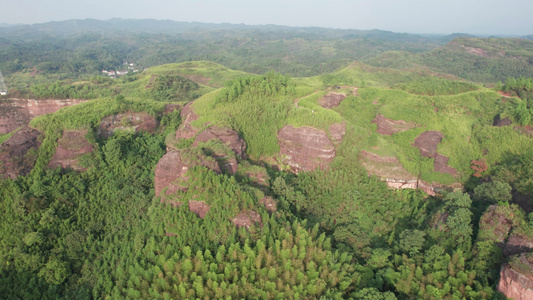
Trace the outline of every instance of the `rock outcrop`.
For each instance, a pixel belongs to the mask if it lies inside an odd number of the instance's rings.
[[[197,134],[192,146],[196,147],[212,140],[215,140],[221,142],[228,149],[232,151],[232,153],[223,148],[222,149],[215,147],[215,149],[203,149],[208,151],[212,151],[211,155],[219,164],[220,168],[232,174],[233,174],[237,171],[238,165],[237,157],[241,159],[245,158],[246,143],[239,135],[236,131],[229,129],[212,126]]]
[[[370,175],[374,175],[380,177],[390,188],[399,189],[419,189],[432,196],[436,195],[436,191],[442,188],[440,185],[430,184],[421,180],[414,176],[404,169],[400,162],[396,157],[390,156],[382,156],[363,150],[360,157],[362,165],[363,165]]]
[[[413,145],[414,146],[420,149],[420,155],[424,157],[433,158],[437,155],[437,148],[439,144],[444,136],[443,134],[437,131],[425,131],[416,138]]]
[[[79,159],[83,154],[91,153],[93,149],[93,145],[88,142],[85,137],[88,131],[64,131],[62,137],[58,140],[58,144],[56,151],[49,164],[50,169],[60,167],[64,169],[71,168],[69,169],[80,170],[84,169],[79,164]]]
[[[205,142],[212,140],[218,140],[230,148],[238,157],[243,158],[245,157],[246,144],[244,140],[239,135],[236,131],[229,129],[212,126],[201,132],[197,135],[193,144],[193,147]]]
[[[384,135],[391,135],[398,132],[406,131],[417,126],[414,124],[405,122],[404,120],[392,120],[387,118],[380,114],[379,113],[372,122],[377,124],[377,133]]]
[[[510,256],[522,253],[529,252],[533,251],[533,236],[529,237],[523,232],[517,232],[517,230],[513,230],[513,232],[508,239],[503,252],[505,256]],[[533,235],[533,232],[532,234],[529,235]]]
[[[196,214],[198,217],[203,218],[205,217],[210,208],[204,201],[196,201],[192,200],[190,201],[189,202],[189,211],[190,211]]]
[[[343,94],[331,92],[326,95],[320,99],[318,101],[319,105],[323,107],[323,108],[330,109],[337,106],[341,103],[341,101],[345,99],[346,96]]]
[[[203,166],[220,174],[221,171],[216,161],[209,157],[196,153],[189,152],[187,148],[186,150],[174,151],[167,152],[161,159],[156,166],[154,183],[156,196],[162,196],[163,189],[166,189],[165,195],[170,195],[175,193],[179,190],[186,191],[188,186],[184,185],[188,178],[186,174],[189,169],[194,166]]]
[[[344,121],[341,123],[335,123],[331,125],[330,124],[329,130],[331,141],[336,145],[340,144],[342,141],[346,133],[346,124]]]
[[[44,100],[22,99],[8,99],[10,100],[0,102],[0,134],[4,134],[9,133],[22,126],[26,126],[32,118],[46,114],[55,112],[61,108],[85,102],[90,100],[69,99],[63,100]]]
[[[457,175],[457,170],[447,165],[449,158],[441,154],[437,153],[437,149],[444,136],[443,134],[437,131],[425,131],[416,138],[413,146],[419,148],[421,156],[435,159],[434,160],[434,171],[442,173],[447,173],[453,175]]]
[[[156,119],[148,114],[143,112],[137,113],[130,112],[128,113],[122,113],[105,117],[100,123],[98,130],[98,134],[103,137],[108,137],[112,136],[115,130],[123,130],[127,131],[140,132],[144,131],[154,133],[157,129],[158,124]]]
[[[166,104],[164,110],[163,114],[169,114],[173,112],[182,108],[182,105],[180,104],[170,103],[172,104]]]
[[[235,226],[239,228],[242,227],[248,228],[253,225],[257,223],[261,225],[262,221],[261,217],[257,212],[253,211],[241,211],[238,215],[234,217],[232,221]]]
[[[193,137],[198,133],[200,129],[193,126],[191,123],[199,118],[194,112],[192,108],[192,103],[194,102],[190,102],[184,106],[180,113],[182,123],[176,133],[175,138],[178,139],[189,139]]]
[[[500,280],[498,286],[498,290],[503,293],[509,298],[520,299],[533,299],[533,251],[533,237],[530,231],[529,227],[523,228],[523,217],[517,205],[505,206],[490,205],[480,219],[479,227],[478,240],[484,240],[493,241],[499,248],[503,249],[503,254],[504,258],[509,258],[509,262],[503,265],[500,272]]]
[[[493,126],[500,127],[508,126],[512,124],[512,121],[507,117],[501,119],[499,115],[497,116],[496,116],[493,122]]]
[[[479,223],[479,228],[478,239],[487,240],[493,240],[502,250],[505,246],[505,243],[513,226],[513,220],[509,216],[510,209],[503,207],[495,205],[491,205],[485,212],[482,216]]]
[[[31,150],[37,150],[41,143],[41,138],[42,134],[36,130],[28,127],[24,127],[16,132],[8,139],[1,144],[0,145],[0,178],[4,179],[9,178],[14,179],[20,175],[26,175],[33,169],[37,157],[36,153],[31,154]]]
[[[500,280],[498,286],[498,290],[503,293],[506,297],[518,300],[529,300],[533,299],[533,253],[528,254],[524,253],[512,258],[509,263],[502,266],[500,273]]]
[[[480,219],[479,228],[478,239],[485,240],[491,240],[495,242],[497,246],[503,250],[504,257],[509,257],[514,255],[533,251],[533,234],[528,227],[522,226],[523,218],[520,209],[516,204],[508,206],[503,206],[493,205],[489,206]]]
[[[280,153],[284,159],[284,163],[288,164],[294,172],[314,170],[318,168],[327,169],[334,158],[336,154],[335,147],[324,131],[305,126],[296,128],[291,125],[287,125],[278,132],[278,142],[280,149]]]
[[[454,168],[449,166],[448,165],[449,158],[448,157],[441,154],[437,153],[434,158],[434,170],[441,173],[447,173],[452,175],[456,175],[458,171]]]
[[[276,212],[277,208],[277,204],[274,198],[266,196],[259,201],[259,204],[262,204],[270,214]]]

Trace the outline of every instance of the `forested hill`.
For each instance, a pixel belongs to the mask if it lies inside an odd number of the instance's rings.
[[[47,100],[1,98],[2,125],[15,125],[0,137],[0,297],[7,299],[216,299],[226,298],[297,299],[480,299],[502,299],[526,293],[528,281],[518,280],[533,275],[533,210],[531,173],[533,169],[532,109],[526,97],[531,93],[532,79],[509,80],[498,90],[428,70],[398,70],[353,63],[335,72],[312,77],[293,78],[274,72],[257,75],[232,70],[216,63],[203,61],[163,65],[115,79],[100,76],[32,85],[29,92]],[[53,113],[34,117],[38,109]],[[84,98],[76,102],[61,98]]]
[[[0,299],[381,299],[531,299],[533,280],[533,79],[531,75],[531,41],[524,39],[484,39],[473,37],[427,37],[386,32],[264,26],[184,24],[167,21],[85,20],[0,28],[0,68],[5,75],[9,91],[0,97]]]
[[[410,68],[425,67],[440,72],[452,74],[470,80],[478,82],[491,82],[504,81],[510,77],[530,77],[533,72],[533,41],[526,39],[506,38],[488,38],[460,37],[454,39],[444,46],[422,53],[415,53],[404,51],[385,52],[376,57],[365,60],[366,63],[376,66],[398,68]]]
[[[277,25],[249,25],[224,23],[220,24],[147,19],[142,20],[136,19],[112,19],[104,21],[92,19],[60,21],[29,25],[17,25],[0,27],[0,32],[3,36],[21,40],[30,39],[35,36],[70,37],[81,34],[94,33],[110,35],[137,34],[167,34],[182,38],[194,39],[215,38],[221,39],[256,35],[258,39],[266,39],[275,40],[284,38],[289,39],[295,38],[331,40],[355,38],[368,38],[399,41],[404,42],[434,42],[448,39],[443,35],[423,35],[401,33],[379,30],[340,29],[313,27],[293,27]]]
[[[233,69],[254,73],[264,73],[272,70],[297,76],[309,76],[333,71],[348,64],[352,61],[372,57],[387,50],[403,50],[415,52],[428,51],[448,41],[444,36],[424,36],[376,30],[350,30],[315,28],[300,28],[270,25],[258,26],[194,23],[148,20],[116,20],[107,21],[87,20],[74,20],[31,25],[0,27],[0,70],[6,75],[34,68],[41,72],[69,78],[98,73],[103,69],[121,69],[123,61],[134,62],[140,67],[147,68],[156,65],[193,60],[204,60],[215,61]]]

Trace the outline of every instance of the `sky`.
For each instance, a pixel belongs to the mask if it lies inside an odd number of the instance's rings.
[[[498,35],[520,35],[533,34],[533,1],[529,0],[390,0],[227,0],[98,0],[83,1],[63,0],[0,0],[0,23],[15,24],[31,24],[74,19],[92,19],[105,20],[113,18],[136,19],[153,19],[192,22],[245,24],[249,25],[272,24],[305,27],[311,26],[318,27],[352,29],[379,29],[397,32],[450,34],[459,33]]]

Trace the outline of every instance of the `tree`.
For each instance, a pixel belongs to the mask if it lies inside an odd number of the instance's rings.
[[[505,202],[509,202],[512,198],[511,192],[512,190],[511,186],[507,183],[497,180],[495,181],[483,183],[478,186],[474,189],[474,196],[476,200],[486,201],[490,203],[496,203],[500,201]]]
[[[472,213],[470,209],[472,202],[468,194],[460,192],[455,192],[448,194],[445,198],[446,206],[449,212],[449,216],[446,221],[446,224],[452,236],[456,239],[457,243],[461,244],[464,242],[469,241],[473,231],[471,221]]]
[[[412,256],[420,252],[423,248],[426,233],[422,231],[414,229],[416,230],[404,230],[400,235],[400,249],[408,253]]]

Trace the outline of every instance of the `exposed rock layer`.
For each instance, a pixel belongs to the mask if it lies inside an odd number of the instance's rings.
[[[326,95],[320,99],[318,101],[319,105],[325,108],[330,109],[337,106],[341,103],[341,101],[345,99],[346,96],[343,94],[331,92]]]
[[[35,155],[29,155],[29,150],[37,150],[41,143],[40,138],[42,134],[36,130],[28,127],[24,127],[16,132],[8,139],[1,144],[0,145],[0,178],[9,178],[14,179],[20,175],[26,175],[33,169],[37,156]]]
[[[127,113],[122,113],[105,117],[100,123],[98,130],[98,135],[106,137],[112,136],[115,130],[122,130],[138,132],[144,131],[148,132],[155,133],[158,125],[157,120],[153,117],[146,113],[136,113],[131,112]]]
[[[264,206],[269,213],[272,213],[276,212],[277,208],[277,204],[274,198],[266,196],[259,201],[260,204],[264,205]]]
[[[319,167],[325,170],[333,160],[336,154],[335,148],[325,132],[314,128],[305,126],[296,128],[291,125],[287,125],[280,130],[278,134],[278,142],[280,149],[280,153],[284,158],[284,162],[288,164],[294,172],[314,170]]]
[[[513,225],[513,221],[509,218],[505,212],[505,208],[498,207],[497,205],[491,205],[485,212],[482,216],[479,223],[479,230],[478,239],[489,239],[495,241],[498,246],[503,249],[506,241]]]
[[[433,158],[437,155],[437,148],[443,137],[443,134],[437,131],[425,131],[416,138],[413,146],[417,147],[420,151],[420,155],[424,157]]]
[[[199,129],[190,124],[199,118],[194,112],[192,108],[192,103],[194,102],[190,102],[184,106],[180,113],[182,123],[180,127],[176,133],[176,139],[188,139],[194,137],[198,133]]]
[[[437,131],[425,131],[416,138],[413,146],[419,148],[421,156],[435,159],[434,160],[434,170],[441,173],[447,173],[453,175],[457,175],[457,170],[447,165],[449,158],[441,154],[437,153],[437,149],[439,144],[444,136],[443,134]]]
[[[235,154],[241,158],[245,157],[246,144],[236,131],[229,129],[212,126],[204,130],[196,136],[193,146],[197,146],[201,143],[207,142],[211,140],[218,140],[229,147]]]
[[[335,123],[329,126],[329,132],[331,137],[331,141],[335,144],[337,144],[337,145],[341,143],[346,133],[346,124],[344,121],[341,123]]]
[[[91,153],[93,149],[93,145],[88,142],[85,137],[86,131],[65,131],[62,136],[58,141],[58,145],[56,151],[49,164],[49,167],[54,168],[60,167],[65,169],[69,168],[77,170],[83,169],[79,164],[79,157],[87,153]]]
[[[527,252],[533,251],[533,239],[528,237],[524,234],[519,233],[514,231],[510,236],[505,245],[504,252],[504,256],[510,256],[522,253]]]
[[[380,114],[378,114],[372,122],[377,124],[377,132],[384,135],[391,135],[398,132],[406,131],[417,126],[414,124],[405,122],[404,120],[392,120],[387,118]]]
[[[187,188],[183,183],[188,179],[185,175],[189,169],[194,166],[204,166],[220,174],[220,169],[217,163],[213,160],[211,160],[207,157],[198,157],[194,160],[187,158],[183,155],[183,151],[172,151],[168,152],[161,158],[156,167],[154,180],[156,196],[160,196],[162,192],[166,187],[167,189],[165,194],[170,195],[175,193],[179,190],[185,191]]]
[[[55,112],[61,108],[85,102],[89,100],[70,99],[64,100],[44,100],[22,99],[11,99],[9,100],[0,102],[0,134],[4,134],[9,133],[18,128],[27,125],[32,118],[46,114]]]
[[[370,175],[374,175],[380,177],[389,187],[397,189],[419,189],[432,196],[436,195],[436,192],[445,188],[443,186],[436,184],[431,184],[418,179],[407,171],[403,167],[397,158],[392,156],[382,156],[363,150],[361,153],[361,162]]]
[[[524,253],[513,259],[510,264],[504,264],[501,269],[500,276],[500,280],[498,286],[498,290],[503,293],[506,297],[518,300],[529,300],[533,299],[533,256],[530,254],[528,255]],[[513,261],[520,266],[520,269],[513,265]]]
[[[236,227],[243,227],[248,228],[256,223],[262,224],[261,216],[256,212],[254,211],[241,211],[232,221]]]
[[[198,217],[203,218],[205,217],[210,208],[205,202],[206,201],[196,201],[192,200],[190,201],[189,202],[189,210],[197,215]]]

